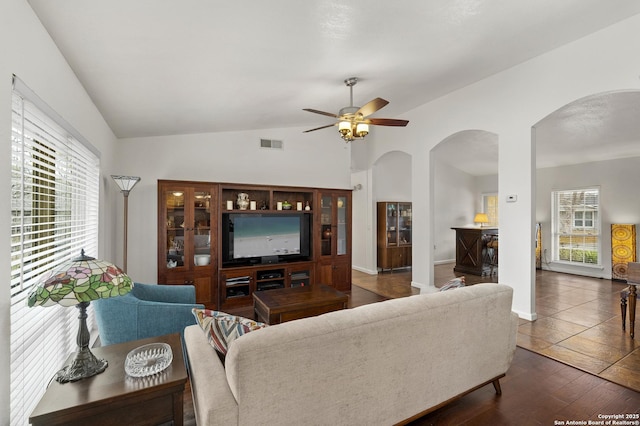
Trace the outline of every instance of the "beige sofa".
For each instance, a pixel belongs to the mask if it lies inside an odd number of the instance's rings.
[[[507,372],[515,350],[517,315],[511,312],[512,288],[497,284],[480,284],[444,292],[396,299],[276,325],[249,333],[232,343],[223,365],[198,325],[187,327],[185,333],[197,425],[390,425],[414,419],[466,393],[493,382],[500,394],[499,379]]]

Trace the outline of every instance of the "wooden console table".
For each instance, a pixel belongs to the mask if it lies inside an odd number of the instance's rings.
[[[183,397],[187,376],[184,362],[180,334],[173,334],[164,336],[134,341],[92,349],[95,356],[107,360],[109,365],[103,373],[79,381],[61,384],[53,380],[42,398],[32,413],[29,420],[32,425],[118,425],[154,425],[168,423],[175,425],[183,425]],[[166,342],[172,347],[173,360],[170,366],[162,372],[148,377],[136,378],[128,376],[124,369],[125,356],[132,350],[143,345],[158,342]]]
[[[485,254],[486,246],[486,242],[494,235],[498,235],[498,228],[476,227],[455,227],[450,229],[456,230],[456,263],[453,271],[481,276],[490,274],[491,267]]]
[[[348,300],[347,295],[324,284],[315,284],[310,286],[260,291],[253,293],[255,316],[256,320],[264,322],[271,325],[293,320],[317,315],[346,308]]]

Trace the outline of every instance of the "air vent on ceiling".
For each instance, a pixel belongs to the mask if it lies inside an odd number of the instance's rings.
[[[261,148],[274,149],[282,150],[283,148],[283,141],[279,140],[264,139],[260,139],[260,146]]]

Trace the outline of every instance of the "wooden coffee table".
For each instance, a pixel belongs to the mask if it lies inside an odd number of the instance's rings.
[[[314,285],[253,292],[255,317],[257,321],[264,322],[271,325],[302,318],[319,315],[325,313],[346,308],[348,300],[347,295],[323,284],[312,284]]]
[[[171,423],[175,425],[183,425],[183,397],[187,376],[183,356],[180,333],[112,345],[92,349],[95,357],[108,360],[108,367],[103,373],[75,382],[61,384],[53,380],[42,398],[30,416],[30,423],[35,426],[42,425],[111,425],[158,424]],[[140,378],[129,377],[124,370],[124,362],[128,352],[142,345],[158,342],[168,343],[172,347],[173,360],[170,366],[162,372],[152,376]]]

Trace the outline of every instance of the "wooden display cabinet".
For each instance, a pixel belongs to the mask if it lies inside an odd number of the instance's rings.
[[[217,263],[217,251],[213,242],[217,241],[218,230],[217,223],[217,205],[218,193],[216,184],[172,181],[158,181],[158,284],[194,285],[196,290],[196,301],[210,307],[217,307],[217,283],[215,279]]]
[[[253,292],[287,287],[310,286],[316,283],[327,284],[341,291],[351,291],[351,191],[310,188],[226,183],[214,183],[159,180],[158,188],[158,284],[193,284],[196,288],[196,300],[211,309],[235,309],[253,306]],[[229,261],[223,253],[223,246],[228,243],[224,236],[228,225],[223,219],[230,213],[257,215],[266,211],[271,216],[302,215],[306,221],[303,229],[308,229],[309,253],[298,257],[274,256],[277,260],[254,258]],[[240,193],[247,194],[248,205],[239,206],[238,199]]]
[[[383,271],[386,269],[392,270],[398,268],[403,268],[410,267],[412,263],[412,204],[409,202],[377,202],[377,266]]]
[[[316,218],[316,224],[314,228],[314,236],[317,256],[316,281],[333,287],[341,291],[351,291],[351,205],[352,195],[351,191],[344,191],[336,190],[330,191],[318,190],[316,205],[319,206],[320,213]]]

